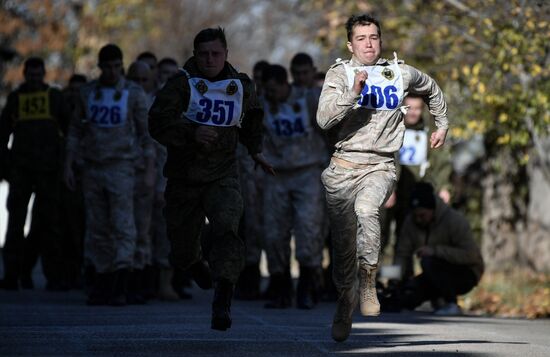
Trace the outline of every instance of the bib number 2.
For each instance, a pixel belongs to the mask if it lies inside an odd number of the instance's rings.
[[[209,121],[217,125],[223,124],[228,125],[233,121],[234,113],[234,101],[212,100],[208,98],[202,98],[199,102],[201,109],[196,115],[196,120],[200,122],[205,123]]]
[[[384,88],[378,86],[365,84],[365,85],[361,94],[361,98],[359,102],[359,105],[374,108],[381,108],[385,105],[388,109],[396,109],[399,103],[399,99],[397,95],[397,89],[395,86],[391,85]]]

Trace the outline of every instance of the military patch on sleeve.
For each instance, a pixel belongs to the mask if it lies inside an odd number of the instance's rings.
[[[200,80],[195,86],[199,93],[203,94],[207,92],[208,91],[208,87],[204,81],[202,80]]]
[[[390,80],[392,80],[394,77],[395,76],[393,71],[389,68],[385,68],[382,72],[381,74],[387,79]]]
[[[233,95],[234,94],[238,91],[238,87],[236,83],[232,80],[228,85],[226,89],[226,93],[229,95]]]

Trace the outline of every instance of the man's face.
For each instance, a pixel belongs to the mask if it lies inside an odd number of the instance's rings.
[[[151,57],[147,57],[140,59],[140,61],[146,63],[149,67],[151,71],[153,76],[156,78],[158,71],[157,61],[155,58]]]
[[[419,98],[405,98],[404,104],[409,106],[407,113],[404,118],[404,122],[406,127],[412,127],[416,125],[420,122],[424,105],[423,99]]]
[[[416,224],[417,225],[422,228],[426,228],[429,226],[433,219],[434,215],[434,211],[435,210],[427,208],[420,207],[413,209],[413,214],[414,220]]]
[[[214,78],[223,70],[228,53],[227,49],[225,49],[221,41],[217,39],[216,40],[207,42],[200,43],[194,51],[194,53],[199,71],[207,78]]]
[[[371,65],[376,63],[380,57],[381,51],[381,39],[378,33],[378,27],[374,24],[367,25],[356,25],[352,31],[351,41],[347,42],[348,49],[359,62],[365,65]]]
[[[119,81],[122,76],[122,68],[123,64],[121,59],[117,59],[115,60],[105,61],[98,64],[101,71],[100,79],[103,84],[110,85],[115,85]]]
[[[162,84],[166,83],[169,78],[178,72],[178,68],[177,65],[167,63],[160,66],[158,67],[159,71],[158,75],[159,81]]]
[[[271,79],[265,82],[263,87],[266,99],[273,103],[280,103],[285,101],[288,95],[288,91],[289,83],[279,83],[273,79]]]
[[[143,63],[143,65],[138,65],[140,64],[135,65],[131,72],[128,73],[128,78],[133,81],[140,85],[146,93],[151,93],[154,89],[154,80],[155,80],[152,76],[152,72],[147,64]]]
[[[315,78],[316,68],[308,64],[302,65],[296,65],[291,67],[291,73],[294,81],[294,85],[301,87],[310,88],[314,86],[315,82]]]
[[[44,68],[41,66],[38,66],[34,67],[27,67],[24,73],[25,82],[30,88],[37,89],[41,86],[42,86],[44,82],[45,72]]]

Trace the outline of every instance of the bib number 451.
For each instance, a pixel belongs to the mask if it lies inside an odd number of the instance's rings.
[[[196,116],[196,120],[200,122],[205,123],[209,121],[217,125],[223,125],[221,124],[229,125],[233,121],[234,113],[234,101],[212,100],[208,98],[203,98],[198,102],[202,110],[197,112]]]

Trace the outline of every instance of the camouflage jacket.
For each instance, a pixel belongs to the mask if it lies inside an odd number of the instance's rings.
[[[80,101],[69,126],[67,142],[67,150],[86,161],[101,164],[121,160],[135,160],[141,155],[153,158],[155,154],[152,140],[147,131],[147,100],[146,95],[142,88],[133,82],[123,78],[113,87],[104,87],[96,80],[85,84],[80,91]],[[99,103],[103,96],[109,96],[104,100],[109,100],[112,106],[95,108],[89,104],[96,99]],[[113,108],[119,108],[119,113],[113,112]],[[102,92],[109,89],[114,93]]]
[[[254,84],[246,74],[238,73],[228,62],[217,77],[208,81],[213,82],[230,79],[240,80],[243,89],[242,118],[240,126],[218,127],[211,126],[218,132],[217,142],[207,148],[195,141],[195,131],[201,124],[192,121],[183,115],[188,109],[191,93],[188,75],[195,77],[202,77],[196,65],[195,58],[190,58],[184,66],[186,73],[182,71],[170,79],[158,93],[149,113],[149,129],[152,137],[167,148],[167,160],[164,170],[164,175],[169,179],[181,179],[189,182],[200,183],[210,182],[231,175],[238,176],[238,168],[236,154],[237,145],[239,141],[247,148],[249,154],[255,154],[261,152],[262,146],[262,125],[263,111],[256,97]]]
[[[320,99],[317,114],[317,121],[320,127],[329,131],[329,135],[335,144],[334,156],[352,162],[363,164],[369,164],[394,161],[394,155],[402,146],[405,127],[402,119],[404,115],[400,108],[393,110],[373,110],[357,105],[360,97],[350,89],[344,63],[354,67],[360,65],[353,60],[339,62],[332,66],[327,73]],[[448,128],[447,108],[442,91],[431,77],[410,66],[403,64],[400,60],[399,65],[403,76],[404,96],[411,92],[426,97],[429,111],[434,116],[437,128]],[[376,65],[389,66],[392,62],[385,59],[379,59]]]

